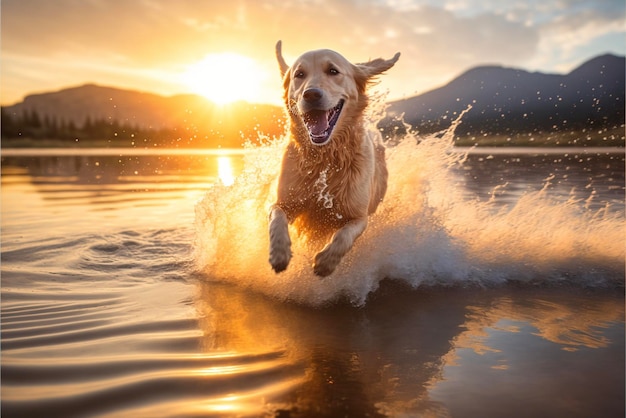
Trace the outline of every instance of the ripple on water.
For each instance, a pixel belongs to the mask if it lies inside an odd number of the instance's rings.
[[[279,350],[256,353],[213,352],[208,354],[202,352],[204,333],[200,330],[192,302],[192,285],[174,281],[115,288],[114,278],[106,289],[89,291],[84,288],[39,292],[15,288],[3,293],[2,372],[2,408],[3,416],[117,416],[145,415],[160,416],[200,415],[224,407],[223,401],[236,392],[241,397],[258,397],[292,388],[301,378],[301,366],[286,360],[286,352]],[[246,401],[237,400],[237,408],[246,408]],[[262,404],[257,401],[249,404],[257,408]]]

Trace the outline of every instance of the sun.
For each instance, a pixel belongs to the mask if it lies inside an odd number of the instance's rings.
[[[242,55],[230,52],[210,54],[200,61],[190,65],[182,75],[180,80],[193,92],[203,96],[217,104],[222,105],[241,100],[252,102],[258,102],[262,84],[265,80],[265,73],[253,59]]]

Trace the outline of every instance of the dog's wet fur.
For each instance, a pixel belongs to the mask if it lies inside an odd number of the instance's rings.
[[[393,67],[401,53],[388,60],[376,59],[362,64],[353,64],[336,52],[327,49],[310,51],[303,54],[289,67],[282,56],[282,45],[280,41],[276,44],[276,54],[283,80],[285,104],[289,118],[289,142],[284,153],[278,182],[277,199],[270,209],[269,233],[270,237],[269,260],[272,267],[277,273],[287,268],[292,256],[288,224],[295,222],[299,231],[316,240],[325,240],[326,246],[315,256],[313,270],[319,276],[329,276],[366,228],[369,214],[373,214],[386,193],[388,176],[385,160],[385,149],[379,132],[369,129],[364,117],[364,112],[368,104],[367,87],[374,77]]]

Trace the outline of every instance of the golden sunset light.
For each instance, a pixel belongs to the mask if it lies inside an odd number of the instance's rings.
[[[581,1],[574,7],[563,1],[503,1],[366,0],[361,2],[307,1],[290,2],[245,0],[236,2],[154,1],[77,2],[68,0],[2,0],[1,16],[2,56],[0,103],[5,106],[21,101],[26,95],[57,90],[90,83],[170,96],[182,93],[196,93],[222,104],[240,100],[281,105],[281,83],[274,55],[275,41],[283,40],[283,53],[288,63],[307,50],[325,48],[336,50],[353,62],[363,62],[373,58],[390,56],[400,50],[402,57],[391,74],[380,79],[379,87],[392,100],[423,93],[443,85],[474,66],[492,64],[550,73],[566,73],[592,57],[606,53],[622,55],[626,52],[623,1]]]
[[[269,81],[269,77],[265,70],[258,65],[253,59],[231,52],[210,54],[202,60],[190,65],[186,71],[181,75],[181,80],[192,92],[203,96],[215,103],[222,105],[242,100],[254,103],[264,103],[264,98],[260,96],[261,86]]]
[[[227,156],[221,156],[217,158],[218,168],[218,176],[223,185],[230,186],[234,183],[235,179],[234,171],[233,170],[231,158]]]
[[[625,417],[626,153],[626,0],[0,0],[0,345],[0,417],[331,417],[568,417]]]

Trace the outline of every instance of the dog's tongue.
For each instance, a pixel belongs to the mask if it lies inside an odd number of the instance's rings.
[[[307,112],[304,116],[304,121],[309,131],[312,135],[319,136],[323,135],[327,131],[329,127],[328,119],[327,115],[328,111],[316,110]]]

